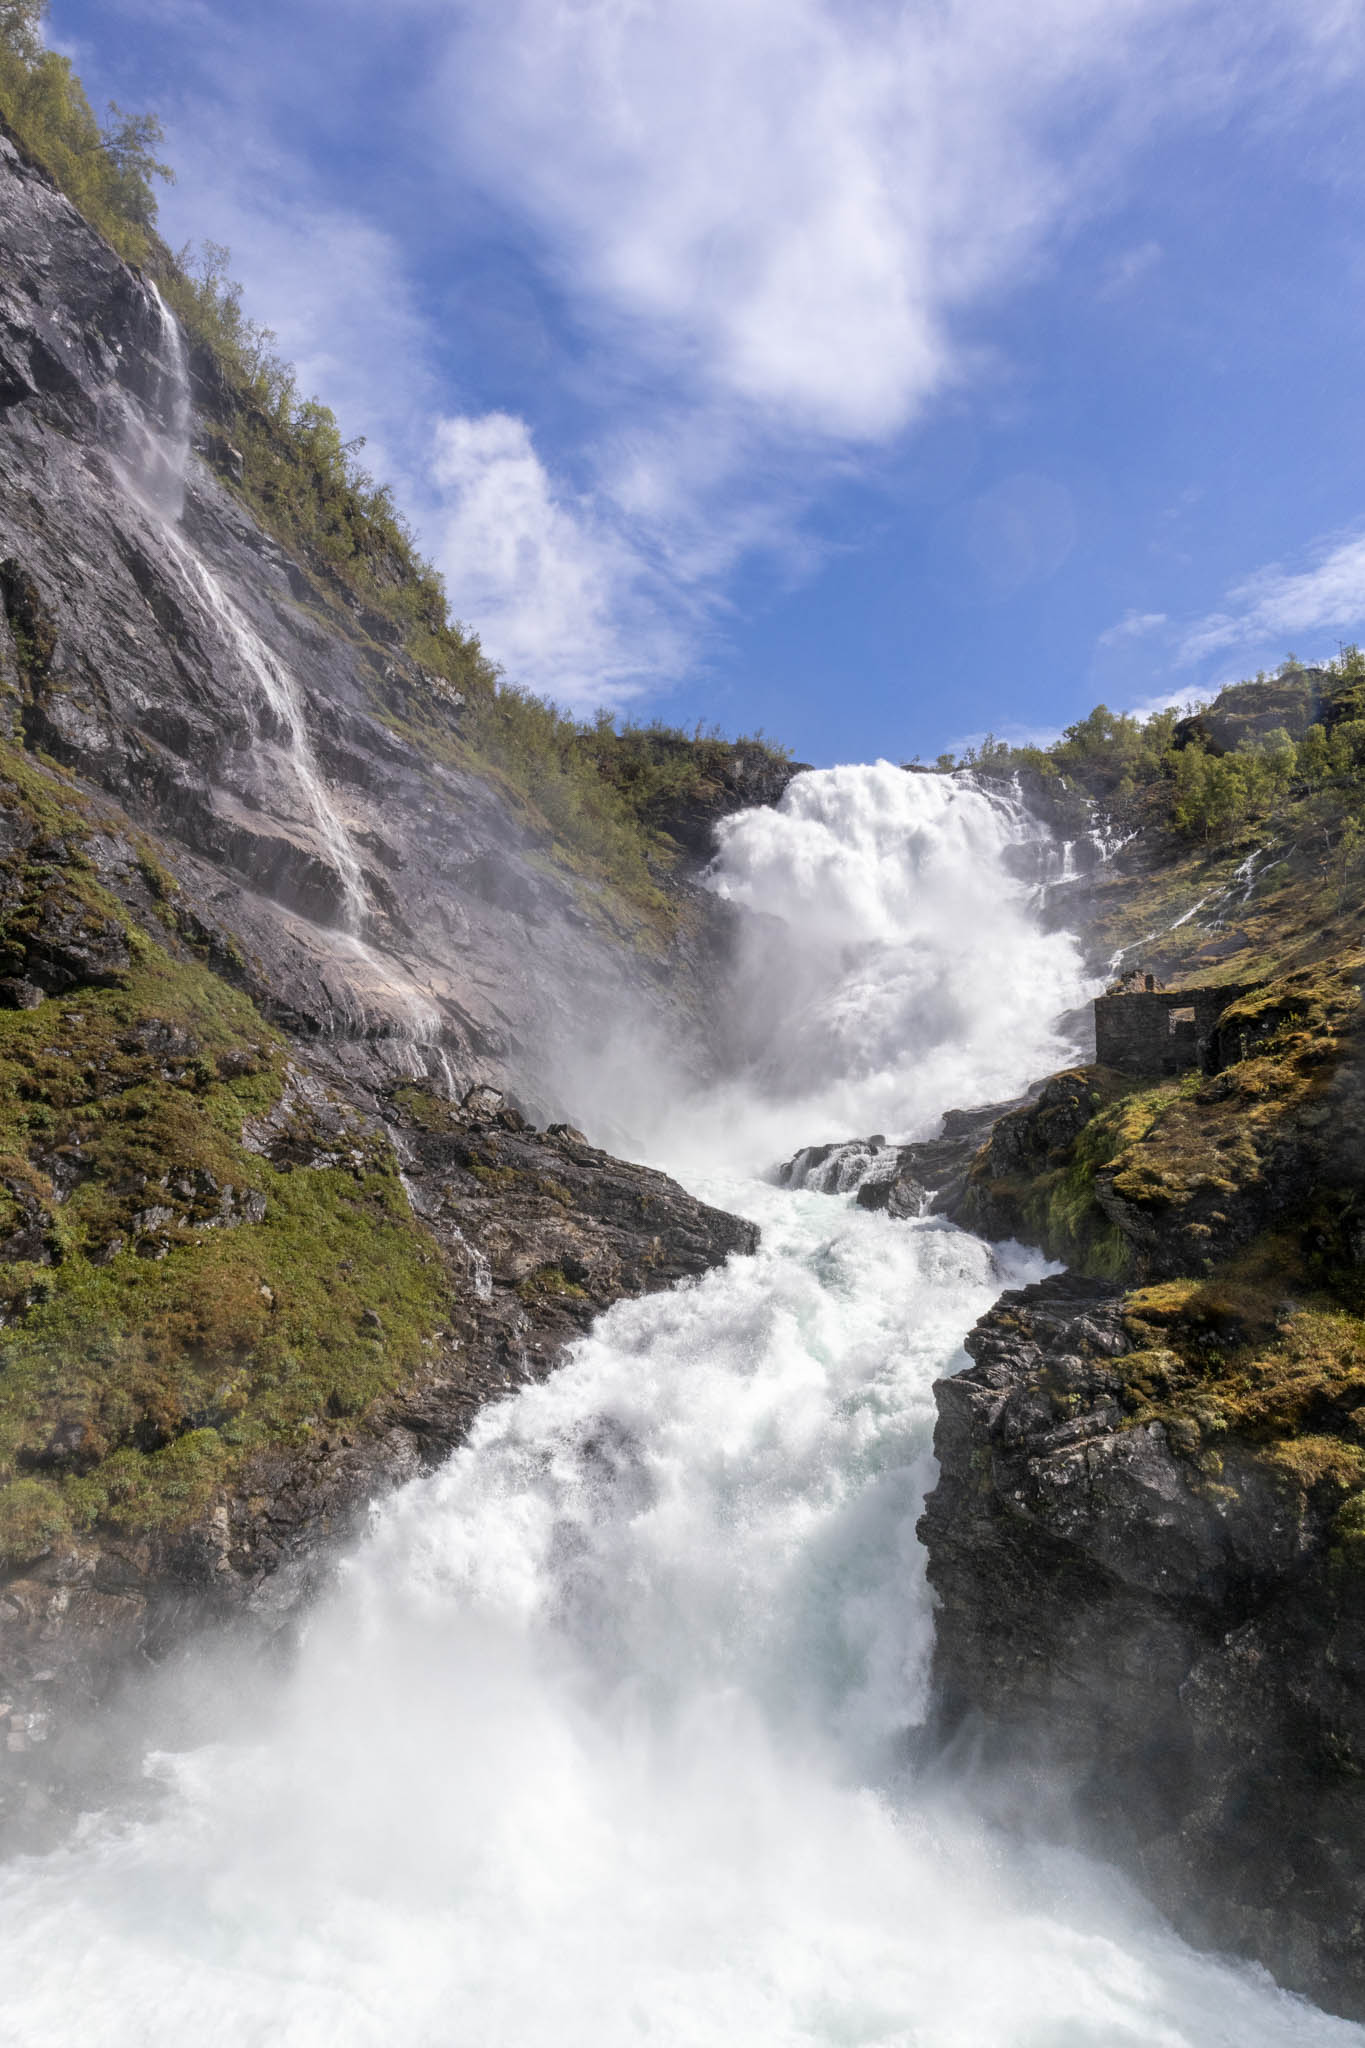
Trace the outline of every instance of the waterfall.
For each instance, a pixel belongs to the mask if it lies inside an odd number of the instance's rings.
[[[339,885],[339,923],[332,936],[363,1031],[382,1019],[383,1034],[412,1049],[414,1068],[424,1076],[432,1063],[447,1094],[456,1089],[442,1045],[443,1019],[439,1006],[397,963],[376,953],[364,937],[371,913],[363,869],[351,835],[324,779],[309,732],[304,694],[288,665],[268,646],[226,584],[186,534],[183,523],[192,420],[188,358],[182,331],[154,285],[149,285],[149,307],[157,324],[151,390],[143,403],[134,403],[120,388],[110,397],[114,415],[106,428],[130,499],[151,517],[192,614],[199,620],[206,644],[216,647],[241,683],[258,762],[278,764],[284,788],[292,792],[299,805],[298,823]],[[418,1050],[435,1056],[432,1062],[417,1058]]]
[[[154,411],[124,402],[119,406],[115,437],[121,453],[121,466],[132,495],[154,518],[194,607],[246,686],[246,699],[257,744],[268,743],[281,753],[324,857],[342,885],[342,930],[358,936],[370,912],[361,863],[320,771],[307,727],[302,692],[288,667],[277,658],[182,530],[192,413],[187,352],[178,323],[153,284],[148,287],[158,327]]]
[[[842,1197],[711,1172],[696,1189],[762,1224],[761,1251],[670,1293],[616,1305],[553,1376],[483,1410],[464,1449],[386,1502],[313,1619],[293,1670],[250,1691],[233,1661],[199,1665],[194,1742],[148,1758],[150,1809],[93,1815],[68,1847],[0,1873],[0,1963],[10,2037],[30,2048],[177,2048],[187,2037],[210,2048],[847,2048],[1342,2048],[1363,2035],[1274,1990],[1263,1974],[1190,1952],[1113,1875],[1075,1855],[1002,1839],[954,1793],[915,1776],[905,1738],[924,1712],[933,1615],[913,1526],[931,1472],[932,1381],[962,1363],[961,1335],[1001,1289],[1042,1271],[1038,1258],[990,1247],[935,1218],[896,1222]],[[1077,992],[1075,949],[1038,931],[1007,879],[1012,813],[959,779],[929,782],[881,766],[801,778],[780,812],[742,815],[727,830],[715,885],[763,910],[764,958],[784,972],[758,1011],[753,961],[741,962],[741,1008],[763,1143],[775,1118],[887,1108],[902,1131],[1023,1077],[1055,1048],[1048,1006]],[[734,1152],[738,1094],[689,1105],[700,1148]],[[817,1059],[845,1059],[852,1073],[820,1077]]]
[[[148,367],[148,387],[139,402],[119,382],[110,386],[104,396],[104,432],[107,442],[117,450],[119,468],[131,495],[166,526],[177,526],[183,515],[192,418],[192,410],[186,353],[179,327],[154,282],[143,280],[156,333],[156,346]]]
[[[295,784],[300,791],[328,862],[340,879],[343,892],[343,930],[358,935],[368,915],[368,901],[360,861],[320,773],[305,722],[301,694],[289,670],[275,658],[211,570],[178,534],[167,534],[186,579],[217,626],[219,640],[228,647],[239,670],[268,709],[273,732],[281,735]]]
[[[966,772],[948,776],[910,773],[885,761],[802,773],[774,808],[748,811],[722,822],[709,885],[748,914],[741,924],[727,1015],[742,1080],[721,1090],[700,1119],[690,1103],[650,1142],[662,1158],[735,1162],[788,1159],[801,1146],[880,1135],[895,1141],[932,1135],[944,1109],[1006,1099],[1076,1055],[1059,1018],[1090,993],[1074,938],[1037,929],[1037,887],[1020,869],[1038,840],[1039,826],[1007,789],[982,787]]]

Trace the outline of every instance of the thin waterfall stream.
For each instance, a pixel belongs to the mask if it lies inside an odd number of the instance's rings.
[[[110,431],[127,497],[154,521],[193,613],[204,620],[209,640],[225,648],[245,688],[243,701],[256,749],[277,764],[276,788],[285,791],[279,809],[317,849],[323,867],[337,878],[337,921],[331,941],[356,987],[360,1012],[368,1018],[366,994],[378,995],[390,1029],[413,1047],[428,1048],[448,1084],[449,1070],[441,1044],[442,1018],[438,1005],[391,961],[383,963],[365,937],[373,909],[353,836],[324,778],[309,730],[303,693],[287,664],[269,647],[223,581],[187,536],[183,526],[193,418],[188,357],[181,329],[154,284],[147,285],[157,329],[158,389],[154,406],[132,403],[120,392]]]
[[[713,882],[763,915],[736,990],[748,1077],[648,1129],[640,1144],[704,1195],[761,1223],[762,1249],[671,1293],[617,1304],[550,1378],[487,1408],[445,1468],[382,1501],[284,1674],[248,1689],[222,1664],[204,1664],[218,1719],[213,1740],[147,1758],[148,1807],[90,1815],[69,1845],[0,1874],[0,1962],[14,2042],[85,2043],[97,2009],[102,2045],[404,2048],[851,2048],[1324,2048],[1365,2038],[1246,1968],[1192,1952],[1113,1874],[1069,1851],[1003,1837],[949,1783],[916,1772],[910,1735],[923,1716],[934,1619],[913,1527],[932,1472],[933,1380],[963,1363],[962,1336],[1002,1289],[1045,1270],[1033,1253],[987,1245],[936,1218],[898,1223],[837,1195],[777,1188],[762,1174],[781,1152],[820,1138],[932,1130],[941,1111],[1019,1090],[1066,1054],[1055,1017],[1086,992],[1075,943],[1040,931],[1011,859],[1034,829],[1013,805],[958,779],[915,777],[881,764],[805,775],[775,811],[746,813],[728,827]]]
[[[154,419],[143,406],[122,405],[116,427],[130,492],[153,516],[198,609],[206,613],[246,684],[258,742],[261,736],[258,704],[266,708],[271,743],[279,747],[327,861],[339,877],[343,895],[342,928],[358,935],[369,912],[361,862],[319,770],[296,683],[182,531],[192,416],[187,350],[179,325],[153,284],[148,287],[158,325],[161,419]]]

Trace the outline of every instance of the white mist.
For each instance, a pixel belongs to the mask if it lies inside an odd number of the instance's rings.
[[[904,1736],[923,1711],[933,1621],[913,1524],[932,1471],[932,1380],[961,1363],[960,1337],[1001,1288],[1043,1269],[933,1220],[899,1224],[826,1195],[693,1174],[698,1191],[760,1220],[762,1251],[669,1294],[616,1306],[552,1379],[488,1410],[445,1469],[384,1503],[269,1706],[228,1742],[150,1763],[166,1790],[152,1818],[94,1817],[73,1846],[0,1875],[0,1966],[7,2040],[69,2048],[282,2048],[1023,2048],[1324,2048],[1365,2038],[1243,1969],[1192,1954],[1103,1870],[1061,1853],[1012,1847],[912,1776]],[[1004,858],[1027,825],[976,792],[881,767],[808,778],[782,808],[730,827],[719,877],[772,919],[768,1048],[751,978],[745,1014],[755,1072],[748,1137],[787,1143],[857,1134],[875,1104],[893,1134],[1021,1083],[1058,1051],[1051,1014],[1079,993],[1076,949],[1037,933]],[[739,1094],[693,1110],[695,1148],[735,1149]]]

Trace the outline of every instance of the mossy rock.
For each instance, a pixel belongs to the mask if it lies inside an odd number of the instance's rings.
[[[0,946],[21,947],[51,901],[78,898],[84,915],[118,934],[127,963],[112,984],[74,985],[0,1017],[0,1557],[13,1563],[100,1522],[127,1528],[171,1527],[195,1516],[256,1448],[301,1441],[328,1419],[358,1415],[418,1366],[425,1338],[449,1316],[450,1278],[405,1197],[392,1147],[374,1132],[325,1169],[262,1157],[243,1136],[282,1099],[289,1047],[243,994],[139,925],[102,883],[85,849],[90,823],[81,798],[7,747],[0,747],[0,774],[11,837],[26,844],[19,886],[0,905]],[[60,835],[64,862],[33,854]],[[382,1343],[367,1320],[382,1313]]]

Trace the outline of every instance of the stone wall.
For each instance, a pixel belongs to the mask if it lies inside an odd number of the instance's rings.
[[[1222,1064],[1217,1027],[1222,1012],[1245,991],[1239,987],[1224,985],[1205,989],[1145,990],[1107,994],[1095,999],[1096,1063],[1135,1075],[1168,1075],[1197,1067],[1212,1073]]]

